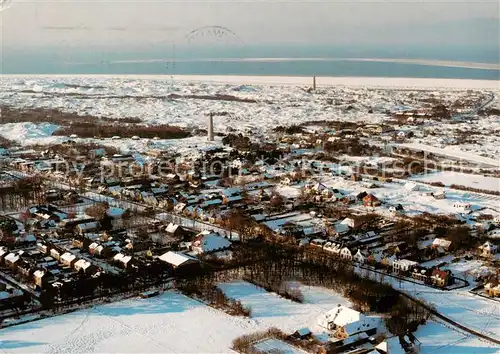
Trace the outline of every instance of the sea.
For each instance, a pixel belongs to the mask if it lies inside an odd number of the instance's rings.
[[[499,59],[499,48],[436,46],[401,47],[359,46],[252,46],[244,45],[232,46],[216,45],[200,47],[180,46],[165,44],[160,48],[156,47],[137,50],[102,48],[47,48],[38,52],[3,49],[0,68],[2,74],[54,74],[157,75],[244,75],[267,76],[308,76],[357,77],[392,77],[500,80]],[[433,65],[432,60],[466,63],[495,64],[497,68],[474,68]],[[376,59],[403,59],[421,60],[421,63],[381,62]]]

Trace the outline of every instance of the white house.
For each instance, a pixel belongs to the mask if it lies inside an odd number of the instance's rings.
[[[81,270],[86,273],[90,266],[91,268],[91,264],[90,262],[83,259],[81,259],[74,263],[74,269],[78,272]]]
[[[416,191],[420,188],[419,187],[416,183],[412,182],[409,182],[405,184],[404,188],[408,191]]]
[[[352,309],[339,305],[339,306],[319,316],[317,321],[318,325],[330,331],[333,331],[334,336],[339,339],[345,339],[361,333],[365,333],[368,335],[376,334],[377,328],[376,322],[372,319]]]
[[[354,256],[353,258],[356,262],[361,263],[365,263],[366,261],[366,257],[362,254],[360,250],[358,248],[358,250]]]
[[[67,266],[71,266],[75,263],[76,259],[76,256],[68,252],[65,252],[60,258],[61,263]]]
[[[392,267],[393,265],[393,270],[397,272],[404,272],[408,271],[413,267],[419,264],[416,262],[409,260],[405,259],[401,259],[393,262]]]
[[[350,228],[354,228],[355,227],[355,223],[354,219],[350,218],[345,218],[341,223],[341,224],[349,226]]]
[[[160,256],[159,259],[160,260],[169,264],[174,268],[184,267],[185,266],[198,264],[199,263],[198,259],[183,253],[171,251],[168,251]]]
[[[353,257],[351,252],[347,247],[343,247],[340,251],[340,257],[343,259],[352,260]]]
[[[480,250],[482,256],[487,257],[489,257],[493,255],[497,252],[498,248],[496,245],[494,245],[488,241],[479,247],[479,251]]]
[[[459,212],[464,213],[468,213],[472,211],[472,205],[469,203],[461,202],[461,201],[453,204],[453,207]]]
[[[432,243],[432,247],[435,248],[440,248],[444,251],[447,251],[451,245],[452,242],[448,240],[440,238],[435,238]]]

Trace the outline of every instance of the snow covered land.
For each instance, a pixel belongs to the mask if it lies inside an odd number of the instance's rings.
[[[197,128],[206,129],[208,112],[225,113],[214,118],[214,128],[216,133],[226,133],[229,129],[245,133],[264,134],[278,125],[300,124],[309,121],[334,120],[373,124],[386,122],[391,118],[389,113],[420,108],[425,100],[438,98],[447,104],[466,99],[470,96],[469,90],[475,94],[493,92],[492,108],[498,106],[498,81],[428,79],[380,78],[317,78],[318,89],[313,96],[306,88],[312,86],[312,78],[300,77],[196,76],[124,76],[118,77],[96,76],[3,76],[0,81],[0,98],[5,105],[21,108],[50,108],[79,114],[118,119],[129,117],[138,118],[148,125],[167,124],[189,129]],[[499,139],[497,134],[491,134],[499,124],[498,117],[494,115],[470,122],[441,122],[439,135],[433,134],[434,127],[426,128],[401,127],[401,131],[415,131],[415,136],[403,142],[409,146],[433,152],[445,152],[450,156],[497,166],[495,157],[498,153]],[[45,144],[63,142],[68,137],[52,135],[59,127],[54,123],[16,122],[2,125],[0,135],[27,145],[37,143]],[[123,150],[134,150],[143,151],[152,146],[182,150],[208,145],[205,139],[195,136],[187,139],[150,141],[146,139],[135,140],[127,139],[116,140],[100,139],[96,142],[117,147]],[[475,141],[457,145],[450,137],[457,131],[467,131]],[[200,99],[199,96],[231,96],[252,102],[218,99]],[[417,130],[425,131],[423,136]]]
[[[252,318],[233,317],[175,292],[166,292],[161,296],[148,299],[132,299],[13,327],[1,330],[0,348],[7,353],[31,353],[35,352],[54,353],[100,353],[104,352],[117,353],[135,353],[140,352],[163,353],[222,353],[231,352],[230,348],[232,340],[239,336],[267,329],[272,326],[288,331],[293,331],[306,326],[314,327],[318,316],[339,304],[350,305],[344,298],[330,291],[316,288],[302,287],[306,300],[306,304],[297,304],[267,292],[245,282],[237,282],[220,285],[229,297],[239,299],[252,307]]]
[[[245,282],[234,282],[219,285],[228,296],[235,298],[252,307],[252,318],[232,317],[178,293],[169,291],[158,297],[146,299],[132,299],[97,307],[4,329],[0,341],[0,349],[5,353],[31,353],[35,352],[52,353],[135,353],[139,352],[160,353],[229,353],[232,340],[244,334],[250,334],[274,326],[286,331],[293,331],[307,326],[317,335],[321,335],[321,330],[316,323],[319,315],[341,304],[347,306],[351,305],[343,298],[330,291],[313,287],[299,286],[306,299],[306,304],[297,304],[274,295]],[[482,353],[489,354],[498,353],[498,347],[453,330],[439,323],[431,322],[424,326],[420,326],[416,334],[422,344],[421,353],[432,353],[439,350],[445,353]],[[388,340],[390,353],[404,353],[396,337]]]
[[[78,206],[64,193],[61,211],[76,216],[91,216],[86,207],[107,200],[105,212],[119,225],[132,225],[134,214],[144,210],[140,237],[167,232],[162,222],[177,223],[186,233],[173,249],[191,254],[222,250],[215,255],[240,255],[249,239],[279,244],[281,239],[307,247],[322,247],[337,242],[348,255],[343,259],[364,264],[386,260],[395,267],[382,275],[360,265],[355,268],[361,274],[432,305],[447,323],[434,318],[416,332],[423,353],[500,353],[499,348],[478,339],[481,335],[500,341],[500,301],[477,295],[475,287],[498,270],[498,255],[480,253],[483,241],[469,244],[465,242],[500,230],[500,147],[500,89],[497,81],[361,78],[317,78],[317,89],[312,89],[312,78],[301,77],[105,76],[3,76],[0,81],[0,99],[7,114],[0,117],[0,143],[5,145],[5,176],[45,176],[51,187],[67,193],[70,189],[85,200]],[[236,317],[173,290],[147,299],[133,298],[6,328],[0,331],[1,352],[86,353],[228,353],[236,337],[276,327],[289,334],[306,327],[318,338],[329,338],[316,319],[337,306],[354,307],[344,296],[329,290],[290,282],[304,297],[304,303],[293,302],[242,280],[211,284],[251,311],[251,317]],[[149,266],[165,251],[164,246],[138,242],[139,231],[125,230],[124,235],[112,235],[113,249]],[[401,281],[396,276],[395,259],[417,260],[431,272],[450,270],[463,286],[437,285],[419,269],[406,269],[406,278],[425,275],[427,281]],[[173,161],[177,170],[162,175],[158,169],[137,181],[129,167],[130,176],[97,180],[102,167],[124,162],[141,167]],[[0,213],[15,218],[21,231],[29,230],[24,217],[37,222],[49,214],[26,213],[26,206],[12,206]],[[69,239],[57,243],[84,260],[94,258],[89,247]],[[78,181],[56,169],[63,158],[85,167]],[[130,267],[119,270],[114,258],[101,255],[92,261],[101,269],[120,274]],[[139,137],[140,128],[162,127],[176,129],[185,135],[170,138],[148,131]],[[231,167],[203,175],[201,164],[219,159]],[[439,230],[454,246],[445,250],[432,244]],[[440,229],[427,225],[428,214],[441,214]],[[390,353],[403,352],[397,338],[389,338]],[[207,141],[208,116],[213,118],[215,139]],[[291,351],[285,344],[272,340],[261,342],[261,348],[281,346]],[[213,232],[221,233],[188,243],[199,232]],[[239,244],[223,237],[229,229],[238,233]],[[374,313],[369,316],[386,332],[382,315]],[[37,236],[30,246],[12,246],[33,249],[47,236]],[[180,275],[172,266],[161,280]],[[409,237],[417,226],[411,219],[419,220],[417,241]],[[467,334],[451,325],[454,321],[476,335]],[[79,270],[65,266],[66,273],[80,277]],[[458,218],[464,229],[445,225]],[[72,133],[80,123],[80,133],[92,132],[84,136]],[[0,182],[14,185],[14,181],[1,177]],[[404,232],[394,226],[399,222],[406,225]],[[417,165],[428,159],[434,167]],[[217,247],[208,247],[204,242],[217,242]],[[115,136],[118,129],[131,135]],[[8,272],[18,270],[13,261]],[[231,176],[231,168],[237,169],[238,176]],[[239,229],[238,222],[252,226]],[[201,262],[212,262],[210,255]]]

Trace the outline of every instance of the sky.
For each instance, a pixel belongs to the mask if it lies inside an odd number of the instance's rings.
[[[209,31],[194,38],[185,38],[192,31],[205,26],[221,26],[235,33],[243,43],[250,45],[269,44],[368,44],[407,45],[451,43],[457,45],[498,45],[500,8],[496,1],[411,1],[334,1],[219,1],[207,0],[203,1],[121,0],[85,0],[51,0],[0,0],[12,2],[9,7],[0,12],[2,48],[36,48],[71,44],[75,47],[90,47],[95,46],[133,48],[155,47],[175,43],[179,46],[208,43],[215,38]],[[239,40],[231,36],[228,30],[221,41],[235,42]]]

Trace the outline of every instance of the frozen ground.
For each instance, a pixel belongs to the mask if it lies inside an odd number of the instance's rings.
[[[395,78],[373,77],[318,77],[317,80],[318,85],[338,85],[364,87],[368,86],[375,87],[402,88],[448,88],[467,89],[471,88],[478,89],[498,89],[498,83],[492,80],[443,79],[425,78]],[[273,84],[294,85],[311,85],[311,77],[305,77],[295,76],[291,77],[277,76],[232,76],[226,75],[220,76],[212,75],[208,76],[204,75],[177,75],[171,76],[163,75],[115,75],[111,76],[101,75],[93,75],[89,77],[106,79],[119,77],[119,78],[135,80],[145,79],[150,80],[168,80],[172,79],[181,81],[192,82],[213,82],[239,84],[243,83],[265,85]],[[37,79],[42,78],[63,79],[68,76],[63,75],[29,75],[29,78]],[[4,75],[4,79],[17,78],[23,78],[27,75]],[[73,75],[70,77],[83,78],[88,78],[90,75]]]
[[[466,97],[466,89],[492,90],[499,95],[498,83],[494,81],[386,78],[317,78],[319,88],[314,95],[304,89],[312,85],[311,77],[207,76],[45,76],[3,76],[0,82],[0,100],[7,105],[30,108],[38,107],[59,109],[63,111],[115,118],[133,117],[138,118],[149,124],[168,124],[190,128],[206,128],[208,112],[226,112],[225,116],[217,116],[214,120],[215,131],[222,134],[232,129],[245,133],[263,134],[279,125],[299,124],[310,120],[336,120],[372,123],[380,123],[391,118],[386,112],[423,107],[421,100],[430,94],[439,96],[446,105]],[[452,124],[456,122],[442,122],[440,129],[444,134],[414,138],[408,141],[418,148],[424,146],[428,151],[444,151],[449,155],[498,167],[497,159],[499,139],[492,133],[500,123],[497,116],[488,116],[475,121]],[[60,142],[65,137],[49,137],[57,126],[14,124],[2,127],[0,134],[25,144]],[[126,151],[134,150],[143,151],[153,147],[147,139],[137,141],[125,139],[119,141],[104,139],[98,143],[116,146]],[[159,148],[185,149],[186,145],[203,144],[204,136],[185,139],[153,142]],[[462,145],[450,145],[447,139],[456,129],[474,132],[474,142],[467,142]],[[228,95],[257,101],[254,103],[190,98],[181,96],[210,96]],[[182,97],[172,99],[171,93]],[[443,144],[448,146],[441,150]]]
[[[429,304],[434,305],[437,311],[460,324],[464,326],[482,333],[496,339],[500,340],[500,302],[491,300],[470,293],[469,291],[473,286],[456,290],[444,291],[413,283],[402,281],[401,282],[394,278],[385,276],[383,281],[391,285],[396,289],[402,290],[414,297],[425,301]],[[373,277],[380,277],[380,275],[375,273],[369,273]],[[360,271],[361,273],[366,275],[366,271]]]
[[[316,324],[317,316],[339,304],[350,306],[349,302],[341,296],[329,290],[297,284],[305,296],[305,304],[294,303],[245,282],[238,281],[219,285],[228,296],[239,299],[243,304],[252,306],[252,318],[233,317],[175,292],[167,292],[157,297],[146,299],[131,299],[4,329],[0,331],[0,351],[7,353],[136,353],[140,352],[161,353],[228,353],[233,338],[275,326],[285,331],[293,331],[307,326],[316,334],[325,335]],[[422,353],[478,353],[483,354],[498,353],[498,348],[447,328],[440,324],[431,322],[418,330],[417,337],[423,344]],[[479,311],[469,313],[464,307],[486,308],[478,297],[464,297],[464,301],[458,305],[457,295],[449,296],[450,292],[445,293],[437,291],[443,299],[438,307],[451,317],[463,314],[465,323],[498,332],[498,321]],[[391,353],[398,353],[398,343],[391,340]]]
[[[499,160],[497,159],[481,156],[477,154],[460,150],[455,148],[430,146],[426,144],[412,143],[406,144],[399,144],[400,147],[408,148],[419,151],[424,151],[443,156],[447,156],[455,158],[464,161],[469,161],[494,167],[499,168],[500,166]]]
[[[492,354],[500,352],[500,347],[479,340],[473,337],[455,331],[438,322],[430,321],[424,326],[420,326],[415,333],[416,338],[421,342],[421,349],[420,354],[434,354],[438,353],[443,354]],[[400,345],[397,337],[393,337],[388,340],[390,354],[405,354]]]
[[[453,214],[461,212],[454,207],[454,203],[459,202],[471,203],[473,211],[484,208],[498,209],[500,201],[500,197],[473,193],[445,188],[446,192],[446,199],[438,200],[429,195],[424,194],[428,192],[437,192],[444,189],[443,188],[420,184],[419,190],[413,191],[409,191],[405,188],[403,183],[383,183],[377,188],[366,188],[358,182],[354,182],[350,180],[345,180],[340,177],[325,177],[320,181],[328,187],[339,189],[346,193],[356,194],[365,191],[374,195],[381,200],[391,205],[402,204],[406,215],[414,215],[424,212],[444,214]],[[373,209],[382,213],[387,213],[388,209],[383,207]],[[360,206],[360,209],[366,211],[368,208]],[[487,212],[491,214],[491,209]]]
[[[46,353],[100,353],[104,352],[123,353],[136,353],[140,352],[159,353],[175,352],[180,353],[215,353],[228,352],[232,339],[246,333],[256,331],[259,327],[255,321],[229,316],[175,292],[168,292],[159,297],[140,300],[136,299],[124,301],[30,323],[1,330],[0,348],[3,352]]]
[[[14,352],[35,353],[136,353],[140,352],[161,353],[228,353],[233,339],[241,335],[263,330],[273,326],[289,331],[315,324],[317,316],[340,303],[346,305],[350,305],[344,298],[328,290],[301,286],[307,299],[307,304],[297,304],[261,290],[250,284],[243,282],[236,282],[220,285],[229,296],[241,299],[243,303],[252,305],[253,318],[233,317],[175,292],[167,292],[160,296],[147,299],[132,299],[12,327],[0,331],[0,351],[8,353]]]
[[[499,178],[483,176],[484,175],[474,175],[463,173],[448,171],[441,171],[434,173],[430,173],[412,178],[413,179],[418,181],[431,182],[440,182],[447,186],[453,184],[462,185],[468,187],[487,190],[496,191],[500,191],[500,180]]]

